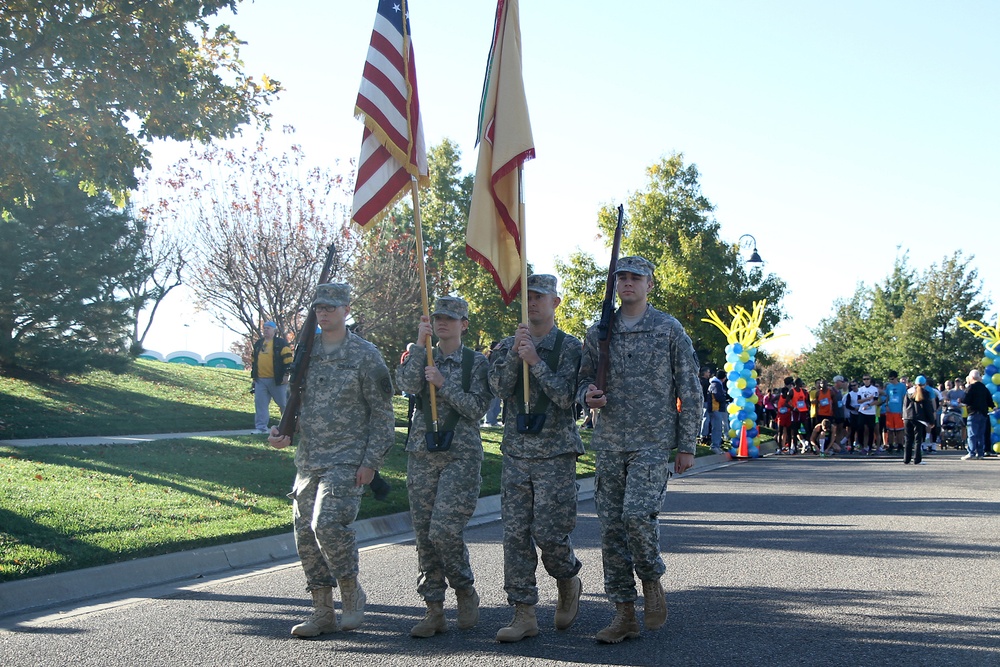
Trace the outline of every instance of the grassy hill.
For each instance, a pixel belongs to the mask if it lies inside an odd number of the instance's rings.
[[[103,371],[61,378],[28,374],[16,375],[0,375],[0,439],[142,434],[245,429],[253,429],[253,399],[249,392],[251,381],[248,371],[189,366],[137,359],[127,373],[119,375]],[[272,415],[279,416],[275,407]]]

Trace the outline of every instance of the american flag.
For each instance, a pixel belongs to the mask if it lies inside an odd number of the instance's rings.
[[[375,23],[354,114],[365,123],[355,188],[352,220],[362,227],[382,217],[386,209],[402,196],[413,175],[421,185],[428,183],[427,159],[419,108],[413,49],[410,37],[407,0],[379,0]]]

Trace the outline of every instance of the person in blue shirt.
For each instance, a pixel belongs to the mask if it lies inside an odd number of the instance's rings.
[[[885,407],[887,436],[886,443],[889,453],[895,450],[902,452],[904,445],[904,426],[902,414],[903,408],[903,400],[907,389],[905,385],[899,381],[898,372],[894,370],[889,370],[885,387],[886,401]]]

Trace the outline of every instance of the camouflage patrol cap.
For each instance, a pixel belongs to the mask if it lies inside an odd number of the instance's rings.
[[[615,273],[624,272],[629,272],[638,275],[652,277],[655,267],[650,261],[640,256],[626,256],[628,257],[619,258],[616,264]]]
[[[468,319],[468,305],[466,301],[458,297],[447,296],[435,299],[434,310],[431,316],[442,315],[455,319]]]
[[[557,280],[556,276],[548,274],[533,274],[527,277],[527,290],[543,294],[550,294],[557,295]]]
[[[318,285],[316,291],[315,296],[311,305],[314,307],[321,304],[335,307],[349,305],[350,301],[350,285],[346,283],[327,283]]]

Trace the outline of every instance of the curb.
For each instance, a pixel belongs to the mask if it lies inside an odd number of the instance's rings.
[[[86,446],[136,444],[145,443],[157,440],[208,437],[216,437],[246,435],[258,435],[263,436],[252,429],[179,433],[106,436],[67,437],[0,440],[0,445],[15,447],[29,447],[59,445],[67,445]]]
[[[209,576],[294,562],[298,558],[293,535],[288,533],[280,535],[116,563],[0,584],[0,618],[41,611],[103,597],[114,596],[149,587],[199,579]],[[359,549],[412,539],[412,527],[409,511],[362,520],[354,523]],[[469,526],[476,526],[496,521],[500,519],[501,495],[480,498]],[[683,476],[706,472],[737,463],[725,454],[697,457],[694,468]],[[578,479],[578,501],[590,500],[594,494],[594,477]]]

